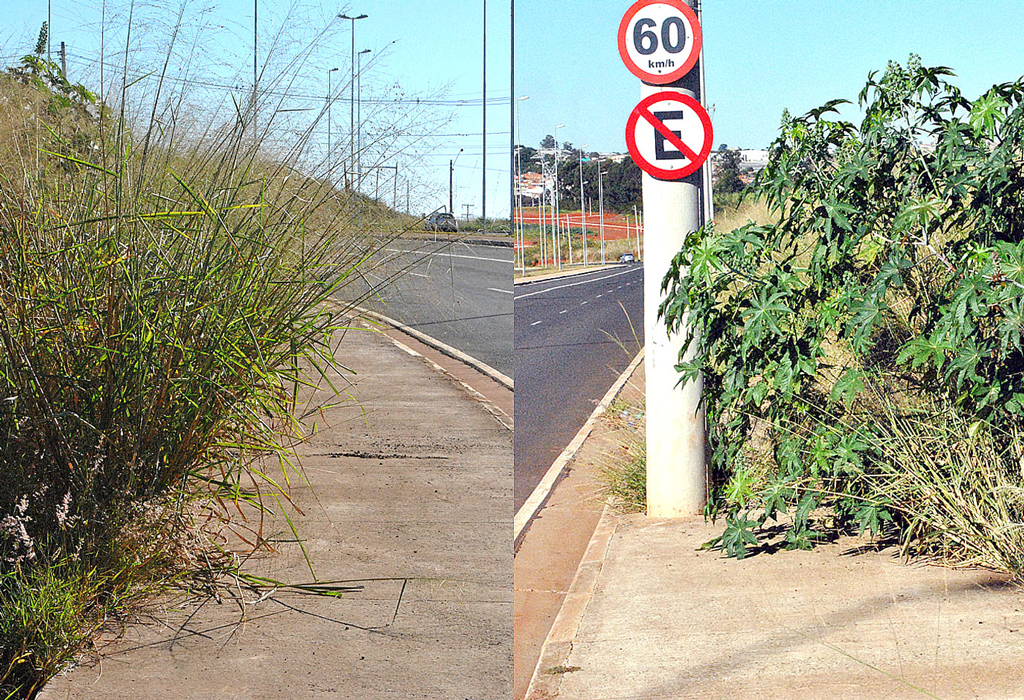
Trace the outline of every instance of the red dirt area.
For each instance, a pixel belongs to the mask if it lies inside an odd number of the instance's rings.
[[[635,222],[633,217],[629,215],[627,224],[627,216],[620,214],[606,211],[604,215],[605,240],[614,240],[636,237]],[[579,211],[564,211],[559,213],[559,220],[564,224],[568,217],[569,229],[581,230],[583,222]],[[588,237],[599,236],[600,226],[600,213],[588,212],[586,219],[586,225]],[[539,209],[527,207],[522,210],[522,223],[537,225],[542,223]],[[545,211],[543,221],[544,226],[550,226],[551,222],[550,212]],[[533,244],[527,241],[527,245]]]

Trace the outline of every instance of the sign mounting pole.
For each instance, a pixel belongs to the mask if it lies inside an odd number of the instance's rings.
[[[702,166],[710,152],[713,136],[709,117],[699,103],[699,71],[692,70],[699,60],[703,37],[691,0],[637,0],[625,13],[618,32],[619,53],[628,69],[643,81],[640,101],[627,122],[627,141],[631,155],[644,172],[642,176],[645,234],[644,308],[646,393],[647,511],[652,517],[683,517],[698,514],[705,503],[707,486],[705,446],[706,436],[701,380],[678,387],[677,365],[686,331],[669,336],[657,313],[662,298],[660,285],[673,257],[683,247],[687,236],[703,226]],[[685,353],[692,356],[699,338]]]

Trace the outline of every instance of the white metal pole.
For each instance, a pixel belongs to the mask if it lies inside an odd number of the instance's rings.
[[[636,254],[637,260],[641,260],[640,251],[640,221],[639,216],[636,205],[633,206],[634,212],[634,224],[636,236],[637,243]]]
[[[662,300],[661,283],[673,257],[683,247],[687,235],[699,228],[702,222],[701,199],[702,175],[699,171],[679,181],[662,181],[643,173],[642,180],[644,214],[655,232],[647,246],[644,276],[646,404],[647,513],[653,517],[681,517],[699,514],[706,499],[705,420],[702,398],[702,380],[690,382],[681,388],[677,385],[679,377],[675,367],[679,361],[686,334],[685,327],[670,337],[658,317],[658,309]],[[692,69],[689,74],[670,86],[642,85],[641,98],[668,89],[699,97],[699,72]],[[699,339],[683,355],[684,359],[692,357]]]
[[[599,204],[601,215],[601,264],[604,265],[604,172],[601,168],[601,160],[597,161],[597,197]]]
[[[560,209],[559,176],[559,159],[561,148],[558,139],[558,130],[565,127],[564,123],[555,126],[555,150],[554,177],[553,220],[555,227],[553,231],[554,237],[554,247],[557,269],[561,270],[562,257],[561,256],[561,232]]]
[[[568,214],[565,218],[565,226],[566,236],[568,244],[568,263],[570,267],[573,263],[571,233],[570,223]]]
[[[582,160],[583,150],[586,146],[582,146],[580,149],[579,163],[580,177],[580,202],[582,239],[583,249],[583,265],[586,269],[587,261],[587,244],[586,221],[586,210]]]

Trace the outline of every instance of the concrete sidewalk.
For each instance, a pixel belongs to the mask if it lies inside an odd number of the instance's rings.
[[[616,516],[605,510],[546,642],[527,697],[537,699],[583,700],[697,698],[707,699],[960,698],[1005,699],[1024,698],[1024,595],[1001,576],[982,570],[953,570],[921,563],[903,564],[892,548],[877,551],[866,539],[851,538],[810,551],[766,553],[739,562],[699,547],[722,530],[700,518],[673,521],[652,519],[642,515]],[[585,445],[573,468],[584,470],[597,457],[594,445]],[[601,443],[600,426],[588,442]]]
[[[363,588],[335,599],[280,589],[259,602],[251,591],[240,591],[244,605],[229,597],[166,600],[123,630],[112,629],[97,645],[97,656],[75,671],[53,680],[40,698],[415,698],[503,700],[511,696],[512,604],[512,549],[508,538],[512,495],[512,433],[485,405],[458,382],[378,332],[349,331],[338,350],[343,364],[357,371],[348,390],[355,399],[323,412],[328,426],[301,450],[301,463],[311,487],[293,481],[293,498],[303,513],[294,517],[320,581],[352,581]],[[250,573],[296,584],[312,580],[300,550],[284,522],[276,519],[264,527],[276,533],[277,552],[259,556],[244,567]]]

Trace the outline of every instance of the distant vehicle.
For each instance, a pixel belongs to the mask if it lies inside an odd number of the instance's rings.
[[[451,213],[447,212],[435,212],[430,215],[426,222],[426,229],[431,231],[454,232],[458,231],[457,221]]]
[[[620,256],[619,261],[621,263],[632,263],[636,262],[635,256],[631,253],[625,253]]]

